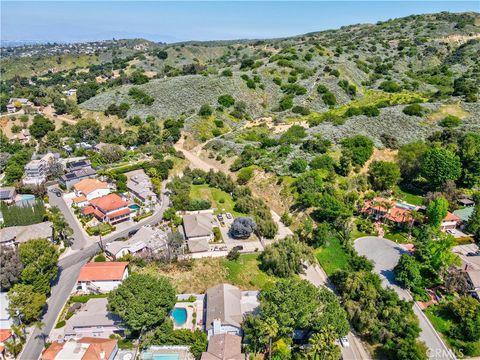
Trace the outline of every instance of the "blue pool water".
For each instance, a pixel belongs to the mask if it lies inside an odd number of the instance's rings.
[[[187,312],[185,308],[174,308],[171,313],[171,315],[173,319],[176,326],[182,326],[186,323],[187,319]]]
[[[132,211],[138,211],[140,208],[140,206],[136,204],[133,204],[128,206]]]
[[[35,199],[35,196],[34,195],[26,194],[23,194],[19,195],[21,200],[31,200]]]
[[[151,358],[154,360],[179,360],[179,354],[156,354]]]

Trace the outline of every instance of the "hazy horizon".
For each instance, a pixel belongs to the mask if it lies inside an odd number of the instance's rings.
[[[68,42],[96,41],[100,40],[142,38],[158,42],[168,42],[252,39],[285,37],[361,23],[374,23],[404,16],[445,11],[456,12],[479,11],[479,3],[475,1],[288,1],[180,1],[172,2],[150,1],[113,1],[91,2],[65,1],[1,1],[1,41]]]

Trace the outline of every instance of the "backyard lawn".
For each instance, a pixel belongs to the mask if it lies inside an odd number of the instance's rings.
[[[320,264],[327,274],[329,276],[338,270],[349,270],[349,256],[341,245],[339,240],[336,238],[331,238],[325,246],[316,249],[315,253],[316,257]]]
[[[257,254],[246,254],[240,256],[238,260],[232,261],[224,259],[224,264],[228,272],[227,277],[227,281],[243,289],[265,289],[272,285],[275,281],[275,277],[268,275],[259,269],[259,262]]]
[[[423,204],[423,197],[415,194],[406,189],[404,189],[400,187],[398,187],[395,192],[399,194],[398,198],[410,204],[420,206]]]
[[[224,212],[229,212],[236,216],[243,216],[246,214],[239,213],[234,210],[235,203],[231,196],[227,193],[221,190],[216,188],[210,187],[206,184],[200,185],[192,185],[190,195],[192,199],[206,199],[210,200],[212,204],[212,208],[215,208],[215,215]]]

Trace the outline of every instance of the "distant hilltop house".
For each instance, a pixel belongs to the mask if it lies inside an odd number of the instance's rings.
[[[213,229],[214,219],[211,213],[199,213],[197,214],[183,215],[183,228],[186,241],[187,241],[190,252],[200,252],[209,251],[209,244],[214,238]]]
[[[44,351],[39,360],[113,360],[118,352],[118,347],[116,339],[89,337],[83,337],[79,339],[71,339],[67,341],[55,341]]]
[[[127,202],[118,195],[114,193],[112,193],[105,196],[96,198],[90,200],[90,204],[82,209],[82,215],[89,215],[93,214],[99,221],[112,224],[113,225],[125,221],[130,220],[131,212]]]
[[[52,240],[53,234],[53,230],[52,223],[47,221],[41,223],[23,226],[16,226],[6,227],[0,230],[0,245],[13,246],[23,243],[33,239],[46,238],[44,239]]]
[[[155,254],[166,250],[168,245],[168,236],[164,231],[148,226],[144,226],[137,231],[132,237],[125,241],[115,241],[106,245],[105,252],[114,259],[118,259],[128,254],[136,255],[143,254]]]
[[[114,334],[119,334],[123,333],[124,329],[120,318],[107,310],[108,298],[94,298],[89,300],[70,318],[66,322],[64,330],[64,335],[65,339],[73,339],[81,337],[110,338],[108,337]]]
[[[35,159],[26,164],[24,169],[25,171],[25,175],[22,181],[24,185],[30,185],[37,186],[41,185],[46,182],[47,178],[51,173],[51,169],[57,162],[56,156],[52,153],[48,153],[39,159]]]
[[[27,129],[22,129],[19,133],[15,135],[15,139],[24,144],[29,142],[31,138],[30,131]]]
[[[246,314],[255,313],[259,307],[258,292],[254,291],[250,291],[242,292],[239,288],[229,284],[220,284],[210,288],[206,291],[206,320],[205,325],[209,338],[215,335],[225,334],[229,334],[241,336],[242,332],[241,325]]]
[[[127,178],[127,187],[131,194],[137,198],[138,200],[147,205],[151,204],[155,204],[157,201],[157,196],[153,190],[153,186],[149,177],[144,171],[143,169],[128,172],[124,174]]]
[[[84,179],[91,179],[96,177],[97,173],[91,166],[90,160],[81,160],[73,162],[67,164],[67,172],[59,178],[59,183],[69,190],[72,186]]]
[[[242,339],[240,336],[231,334],[221,334],[210,337],[208,344],[207,351],[202,353],[201,360],[246,360],[246,355],[242,353]]]
[[[8,113],[14,113],[23,108],[24,107],[30,107],[34,106],[34,103],[25,98],[10,98],[6,107]]]
[[[63,91],[64,94],[68,96],[71,96],[76,94],[77,90],[78,89],[73,88],[68,90]]]
[[[88,204],[88,201],[97,198],[110,194],[110,188],[108,183],[95,179],[88,178],[82,180],[75,184],[73,186],[75,192],[76,198],[73,199],[74,203],[82,202]]]
[[[122,281],[128,277],[128,262],[91,262],[83,266],[80,272],[77,282],[76,291],[87,292],[94,292],[103,293],[108,292],[114,289],[122,283]]]

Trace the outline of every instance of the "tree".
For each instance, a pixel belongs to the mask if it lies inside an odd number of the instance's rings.
[[[107,163],[114,163],[120,161],[125,155],[125,151],[121,146],[114,144],[108,144],[104,146],[103,146],[100,151],[100,155],[105,159]]]
[[[267,335],[265,332],[264,322],[260,316],[256,316],[249,313],[242,324],[242,329],[244,332],[244,340],[249,351],[257,354],[262,351],[266,349],[269,344],[269,340]]]
[[[30,133],[34,138],[39,139],[43,138],[48,132],[55,130],[55,125],[52,121],[47,118],[43,116],[38,114],[34,118],[29,128]]]
[[[289,167],[289,170],[296,174],[305,172],[306,169],[308,165],[308,163],[305,159],[299,158],[297,158],[292,161]]]
[[[96,120],[92,119],[81,119],[74,125],[74,131],[72,135],[79,141],[88,141],[97,140],[101,130],[101,126]]]
[[[473,211],[467,223],[467,228],[469,232],[473,235],[477,242],[479,242],[480,240],[480,194],[475,195],[475,206]]]
[[[421,165],[421,173],[426,179],[430,187],[434,189],[438,188],[450,180],[456,180],[460,177],[462,169],[459,157],[450,151],[446,149],[438,147],[427,149]]]
[[[444,197],[440,196],[435,199],[429,203],[426,210],[426,214],[428,219],[428,223],[435,228],[439,228],[443,220],[448,213],[448,209],[449,203]]]
[[[57,206],[52,206],[47,212],[48,220],[52,222],[53,232],[53,240],[64,240],[73,234],[73,230],[68,223],[60,210]]]
[[[423,107],[419,104],[418,103],[414,103],[414,104],[407,105],[403,110],[403,113],[410,116],[415,116],[422,117],[427,111],[427,109]]]
[[[24,284],[16,284],[9,290],[8,294],[9,304],[8,311],[10,316],[24,324],[30,324],[39,320],[43,307],[46,303],[46,294],[36,292],[32,285]]]
[[[20,280],[20,277],[23,266],[18,255],[17,249],[13,247],[9,246],[0,246],[0,288],[3,292],[9,289],[16,283]]]
[[[338,336],[333,327],[329,325],[322,329],[317,333],[311,334],[313,335],[309,338],[310,350],[310,354],[314,360],[320,359],[325,360],[334,360],[339,359],[341,353],[340,349],[336,343]]]
[[[207,104],[205,104],[200,107],[198,114],[199,115],[203,117],[207,117],[212,115],[213,113],[213,109]]]
[[[264,252],[260,254],[260,268],[270,274],[280,277],[288,277],[303,271],[303,264],[308,261],[314,263],[314,259],[312,249],[305,244],[300,242],[292,237],[288,237],[266,247]]]
[[[365,136],[361,135],[357,135],[352,137],[344,139],[341,144],[345,148],[351,151],[351,157],[353,165],[363,166],[373,153],[374,145],[372,140]]]
[[[386,92],[392,93],[399,92],[403,89],[402,88],[399,84],[392,80],[386,80],[379,85],[379,88],[385,91]]]
[[[414,258],[408,254],[402,254],[397,265],[396,265],[394,269],[395,275],[395,279],[402,284],[408,289],[413,289],[421,287],[422,282],[422,278],[420,270],[420,266],[418,262]]]
[[[402,146],[399,150],[397,157],[397,162],[400,168],[402,179],[406,182],[412,181],[417,178],[420,174],[424,155],[427,151],[428,147],[425,142],[421,141],[417,141]]]
[[[459,143],[458,154],[461,160],[463,173],[461,179],[462,183],[466,185],[466,187],[471,187],[480,186],[480,134],[471,132],[465,134],[461,139]]]
[[[168,58],[168,52],[165,50],[159,50],[156,52],[156,56],[161,60],[164,60]]]
[[[226,94],[224,95],[220,95],[222,96],[218,97],[218,103],[224,107],[227,108],[233,106],[235,103],[235,99],[230,95]]]
[[[257,226],[255,221],[249,217],[236,217],[232,224],[230,228],[229,233],[233,238],[244,239],[248,239],[255,230]]]
[[[332,106],[336,105],[337,101],[335,96],[332,92],[328,91],[322,95],[322,99],[326,105],[331,106]]]
[[[392,162],[380,161],[373,161],[369,167],[369,179],[371,183],[374,190],[390,190],[395,185],[396,185],[400,178],[400,170],[397,164]]]
[[[176,302],[175,291],[169,280],[164,277],[155,278],[149,275],[133,273],[117,288],[108,294],[108,309],[119,316],[130,329],[135,332],[144,331],[151,329],[161,324],[167,320],[170,312]]]
[[[480,303],[472,297],[468,296],[466,297],[461,297],[447,304],[447,308],[451,313],[456,321],[454,326],[450,329],[449,334],[453,338],[465,341],[477,341],[480,337]]]
[[[80,104],[91,98],[95,96],[98,89],[98,85],[96,82],[92,81],[84,84],[80,84],[77,89],[76,98],[77,96],[77,103]]]
[[[19,248],[19,255],[24,267],[21,274],[22,283],[32,285],[35,291],[42,294],[48,294],[50,291],[51,282],[56,278],[58,269],[57,264],[59,254],[58,253],[55,246],[46,239],[34,239],[20,245]]]
[[[469,290],[468,277],[466,272],[453,266],[451,266],[448,271],[445,277],[445,287],[448,293],[457,293],[461,295],[467,295]]]

